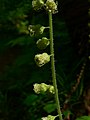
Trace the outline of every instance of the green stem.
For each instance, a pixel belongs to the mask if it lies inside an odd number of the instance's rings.
[[[52,18],[52,14],[53,13],[49,12],[49,19],[50,33],[50,45],[51,59],[51,63],[52,77],[53,85],[55,89],[55,98],[57,107],[57,111],[59,116],[59,120],[62,120],[62,113],[61,112],[59,99],[58,94],[57,84],[56,79],[55,66],[54,53],[54,48],[53,35],[53,29]]]

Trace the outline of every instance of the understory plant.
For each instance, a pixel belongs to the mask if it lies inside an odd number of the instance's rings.
[[[49,29],[49,37],[51,38],[46,38],[48,37],[44,36],[38,40],[37,40],[36,44],[37,46],[40,50],[44,50],[47,46],[50,46],[50,56],[48,53],[44,52],[45,53],[40,53],[36,54],[34,59],[36,63],[36,64],[38,67],[42,67],[44,65],[49,62],[51,62],[51,66],[52,80],[53,85],[52,83],[52,85],[48,85],[45,83],[40,83],[42,84],[35,83],[34,85],[34,89],[35,93],[40,94],[44,94],[49,93],[54,95],[55,97],[56,106],[57,110],[57,114],[56,116],[48,115],[46,116],[48,117],[43,117],[40,119],[45,120],[55,120],[56,117],[59,117],[59,120],[63,120],[61,111],[59,98],[58,93],[57,83],[56,79],[55,62],[54,53],[54,49],[53,32],[53,25],[52,14],[54,14],[58,12],[57,7],[57,2],[56,2],[53,0],[33,0],[32,3],[32,5],[33,9],[37,11],[43,8],[48,13],[49,19],[49,26],[47,27],[43,26],[39,24],[35,25],[29,25],[28,29],[30,33],[30,36],[35,36],[36,38],[37,34],[39,36],[43,33],[45,29]]]

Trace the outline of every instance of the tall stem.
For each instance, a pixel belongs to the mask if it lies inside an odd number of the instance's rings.
[[[57,107],[57,111],[59,116],[59,120],[62,120],[62,114],[60,108],[60,104],[58,94],[57,84],[56,79],[55,66],[54,53],[54,48],[53,35],[53,29],[52,18],[52,14],[53,13],[49,12],[49,20],[50,34],[50,45],[51,59],[51,65],[52,77],[53,85],[55,89],[55,98]]]

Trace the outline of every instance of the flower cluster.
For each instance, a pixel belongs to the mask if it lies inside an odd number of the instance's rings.
[[[35,83],[34,86],[34,92],[38,94],[48,92],[54,94],[55,92],[54,91],[54,87],[52,85],[48,85],[44,83],[38,84],[39,83]]]
[[[34,0],[32,1],[32,5],[34,9],[34,10],[38,10],[42,8],[43,7],[48,11],[54,14],[55,13],[57,12],[57,2],[56,4],[54,0]],[[45,3],[45,1],[46,1],[46,2]]]
[[[47,0],[46,3],[46,10],[54,14],[55,13],[57,13],[57,3],[54,2],[54,0]]]

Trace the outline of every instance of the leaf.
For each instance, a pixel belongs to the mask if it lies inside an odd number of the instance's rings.
[[[28,95],[24,101],[24,105],[25,104],[28,106],[32,105],[33,102],[35,102],[38,96],[33,94],[29,95]]]
[[[56,104],[52,103],[54,104],[50,103],[48,104],[46,104],[43,109],[48,113],[50,113],[54,111],[55,111],[56,107]]]
[[[22,36],[24,37],[20,37],[15,39],[8,42],[7,45],[11,45],[12,47],[18,44],[19,45],[29,45],[34,43],[34,41],[29,37],[31,36]]]
[[[75,119],[78,120],[90,120],[90,116],[82,116],[82,117]]]

